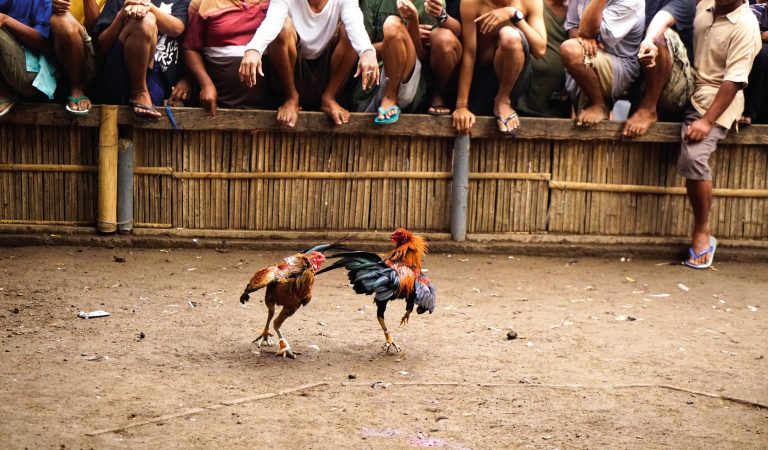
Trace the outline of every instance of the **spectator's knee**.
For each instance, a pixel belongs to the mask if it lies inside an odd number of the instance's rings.
[[[442,28],[436,28],[430,34],[430,43],[432,55],[441,57],[456,54],[460,52],[461,45],[457,37],[449,30]]]
[[[513,27],[509,26],[505,26],[499,30],[498,37],[498,46],[503,49],[510,51],[522,51],[522,38],[519,30]]]
[[[296,37],[295,29],[292,21],[290,17],[287,17],[280,32],[275,40],[281,43],[285,43],[294,42]]]
[[[561,44],[560,48],[561,60],[563,61],[564,65],[569,66],[580,63],[583,59],[583,49],[581,45],[577,39],[568,39]]]
[[[154,38],[158,32],[156,18],[153,13],[149,12],[145,17],[140,20],[129,20],[126,28],[130,27],[130,33],[139,35],[143,37]]]
[[[69,37],[80,36],[82,26],[80,24],[69,12],[62,14],[56,14],[51,16],[50,21],[51,33],[54,39],[55,40]]]
[[[389,16],[384,22],[383,26],[383,30],[384,40],[401,39],[408,37],[408,32],[406,27],[402,20],[399,16]]]

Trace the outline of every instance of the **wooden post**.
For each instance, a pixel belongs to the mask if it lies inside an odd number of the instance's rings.
[[[466,239],[467,221],[467,208],[469,173],[469,155],[470,139],[468,135],[457,135],[454,142],[453,163],[453,175],[451,199],[450,226],[451,234],[454,241],[463,241]]]
[[[118,151],[118,132],[117,125],[118,107],[114,105],[102,105],[101,110],[101,120],[99,136],[98,173],[98,198],[96,220],[96,227],[99,232],[106,233],[112,233],[116,231],[116,219]]]

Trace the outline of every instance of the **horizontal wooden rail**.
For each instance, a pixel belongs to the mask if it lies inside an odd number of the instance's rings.
[[[609,184],[562,181],[553,180],[548,183],[551,189],[601,192],[616,193],[636,193],[659,194],[682,195],[686,195],[686,187],[680,187],[633,185]],[[724,197],[763,198],[768,198],[768,189],[741,189],[717,188],[712,190],[715,196]]]
[[[98,169],[96,166],[78,165],[41,164],[0,164],[0,171],[13,172],[67,172],[90,173],[96,173]]]
[[[269,131],[357,135],[423,136],[449,138],[455,137],[450,116],[439,117],[417,114],[404,114],[397,123],[384,126],[374,126],[373,121],[374,113],[352,113],[349,123],[342,126],[336,126],[321,112],[302,112],[295,128],[287,128],[276,123],[276,111],[219,109],[215,118],[211,117],[205,109],[181,107],[171,109],[179,130],[201,131],[206,130],[237,131]],[[655,123],[646,135],[632,139],[622,138],[622,123],[605,121],[594,127],[587,129],[572,126],[571,120],[548,118],[521,118],[521,127],[516,139],[543,139],[585,141],[657,142],[680,143],[680,123]],[[61,105],[25,103],[15,106],[13,111],[2,119],[0,123],[6,123],[27,125],[99,127],[100,106],[95,105],[87,116],[75,116],[67,113]],[[768,145],[768,125],[754,125],[737,133],[730,133],[723,143],[751,145]],[[118,124],[140,128],[172,130],[171,122],[165,116],[157,122],[133,122],[129,107],[121,106],[118,115]],[[498,132],[495,119],[491,117],[478,117],[472,132],[472,138],[506,138]]]
[[[451,179],[453,175],[449,172],[373,171],[355,172],[186,172],[174,171],[172,167],[137,167],[134,171],[134,175],[149,175],[168,176],[178,179],[298,179],[303,180],[344,179],[348,180],[355,179]],[[551,179],[551,173],[522,173],[500,172],[481,172],[470,174],[470,179],[485,180],[538,180],[545,181]]]

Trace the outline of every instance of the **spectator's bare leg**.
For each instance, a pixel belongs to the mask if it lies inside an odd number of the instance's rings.
[[[74,98],[84,96],[85,78],[84,70],[85,52],[82,35],[84,31],[81,24],[68,12],[63,14],[55,14],[51,16],[50,22],[55,54],[57,59],[63,67],[70,84],[70,96]],[[91,103],[89,99],[85,98],[75,104],[69,101],[69,107],[77,111],[85,111],[91,109]]]
[[[129,19],[119,37],[124,47],[124,58],[131,90],[131,101],[140,104],[151,106],[152,100],[148,90],[146,81],[147,69],[153,58],[157,41],[157,27],[155,15],[149,12],[142,20]],[[161,117],[159,112],[138,107],[134,107],[134,114],[149,117]]]
[[[692,236],[692,245],[694,252],[698,253],[710,247],[710,242],[709,215],[711,210],[712,196],[712,182],[708,180],[696,180],[686,179],[687,194],[692,206],[694,214],[694,228]],[[708,260],[709,256],[708,254],[688,262],[695,264],[703,264]]]
[[[434,28],[430,34],[430,62],[434,78],[433,94],[431,99],[429,113],[439,115],[450,114],[451,110],[446,104],[444,97],[445,91],[461,59],[462,53],[462,47],[460,41],[450,30],[443,28]]]
[[[588,127],[596,124],[608,118],[609,110],[607,103],[602,93],[597,73],[593,68],[587,66],[584,62],[584,53],[581,45],[577,39],[571,39],[564,41],[561,45],[561,58],[567,71],[574,79],[580,88],[583,94],[587,96],[589,104],[584,110],[577,112],[577,120],[576,125]]]
[[[503,26],[498,33],[498,47],[494,56],[494,68],[500,86],[494,101],[493,113],[497,118],[498,129],[503,133],[511,132],[519,128],[520,123],[515,111],[511,105],[511,94],[525,63],[525,56],[522,44],[521,32],[512,26]]]
[[[669,79],[673,65],[672,56],[667,47],[666,41],[662,35],[655,43],[658,49],[658,53],[656,57],[656,63],[654,67],[644,67],[644,73],[646,84],[646,88],[637,110],[632,115],[626,122],[624,126],[623,134],[631,137],[644,135],[650,126],[658,120],[656,106],[666,83]]]
[[[416,51],[405,24],[398,16],[390,16],[384,21],[383,30],[382,58],[385,72],[388,80],[384,90],[380,107],[384,110],[397,104],[397,95],[402,82],[409,80],[415,66],[416,58]],[[385,116],[379,115],[379,119],[390,118],[396,111],[389,111]]]
[[[274,68],[275,73],[281,83],[285,97],[283,104],[278,108],[277,115],[277,121],[285,126],[294,127],[297,121],[300,108],[299,101],[299,94],[296,87],[295,80],[295,68],[298,54],[297,45],[297,36],[294,27],[290,18],[287,18],[282,30],[268,48],[269,62]]]
[[[359,57],[352,46],[344,26],[340,26],[339,37],[331,58],[331,63],[328,69],[330,71],[328,84],[321,97],[321,109],[336,125],[340,125],[348,123],[350,115],[348,111],[339,104],[336,99],[339,92],[347,81]]]

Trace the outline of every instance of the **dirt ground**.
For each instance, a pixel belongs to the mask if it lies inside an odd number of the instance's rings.
[[[249,308],[242,308],[237,299],[254,270],[279,261],[285,254],[239,251],[35,247],[0,249],[0,319],[1,329],[0,448],[295,448],[299,449],[440,447],[452,449],[547,448],[768,448],[768,409],[670,389],[665,385],[768,404],[768,264],[718,263],[716,271],[699,272],[655,260],[539,258],[508,255],[428,255],[425,266],[438,289],[438,307],[433,315],[414,316],[406,327],[399,326],[405,303],[390,303],[386,318],[404,353],[382,354],[383,337],[371,298],[354,295],[341,271],[319,276],[312,302],[287,321],[282,330],[299,355],[296,360],[276,358],[272,349],[252,345],[266,318],[262,291],[253,295]],[[109,318],[78,319],[78,311],[108,310]],[[506,339],[511,328],[519,335],[515,340]]]

